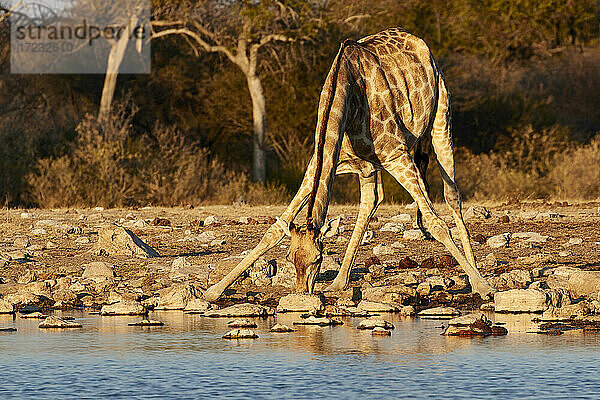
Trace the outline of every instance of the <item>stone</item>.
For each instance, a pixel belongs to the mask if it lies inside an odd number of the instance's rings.
[[[38,227],[31,230],[31,234],[37,236],[44,235],[48,234],[47,233],[46,229],[42,227]]]
[[[82,245],[91,243],[90,242],[90,239],[87,237],[83,236],[78,238],[74,241],[76,244]]]
[[[79,293],[84,291],[86,290],[85,285],[78,281],[75,282],[69,286],[69,290],[70,290],[75,293]]]
[[[571,245],[578,245],[583,243],[583,239],[579,238],[570,238],[568,244]]]
[[[16,238],[13,243],[15,247],[25,248],[29,246],[30,246],[30,241],[25,237],[18,237],[20,238]]]
[[[232,305],[232,306],[217,310],[210,310],[205,312],[205,316],[218,318],[219,317],[266,317],[274,314],[274,311],[263,306],[249,303],[245,303],[241,304]]]
[[[99,239],[96,248],[100,254],[114,256],[118,255],[143,257],[144,258],[158,257],[159,255],[157,251],[144,242],[131,231],[122,227],[111,226],[99,229]]]
[[[43,322],[39,324],[39,328],[82,328],[82,325],[77,323],[66,320],[56,316],[48,316]]]
[[[35,272],[30,270],[31,269],[27,269],[24,273],[19,276],[17,280],[17,283],[22,284],[27,284],[33,282],[37,280],[37,276]]]
[[[452,307],[445,307],[441,306],[427,309],[421,311],[417,314],[419,317],[434,318],[450,318],[456,316],[458,316],[462,313],[456,309]]]
[[[184,309],[185,312],[192,313],[203,313],[209,310],[214,309],[218,309],[218,306],[211,304],[207,301],[200,298],[195,298],[188,301]]]
[[[30,305],[34,305],[38,304],[42,302],[42,298],[39,296],[33,293],[28,290],[23,290],[18,292],[5,295],[4,300],[11,303],[19,308]]]
[[[406,247],[405,244],[400,241],[396,241],[391,244],[391,246],[392,248],[397,249],[401,249]]]
[[[412,218],[413,217],[409,214],[404,214],[406,213],[402,214],[399,214],[391,217],[391,220],[396,223],[407,223],[411,222]]]
[[[203,222],[204,222],[204,226],[206,226],[218,223],[219,222],[216,216],[212,215],[207,217],[206,217]]]
[[[474,313],[450,320],[446,329],[443,334],[447,336],[465,336],[467,337],[496,335],[494,336],[506,335],[507,331],[505,328],[497,326],[492,326],[491,321],[481,313]]]
[[[373,301],[363,300],[358,304],[357,308],[364,311],[373,312],[395,312],[399,309],[395,306],[390,304],[375,302]]]
[[[174,285],[162,291],[156,302],[154,309],[157,310],[184,310],[188,302],[198,297],[196,290],[193,285],[187,284],[181,285]]]
[[[390,330],[395,328],[393,324],[388,321],[382,319],[376,318],[369,318],[361,321],[357,327],[357,329],[363,330],[372,329],[379,327],[387,330],[390,329]]]
[[[92,262],[83,266],[84,270],[81,278],[86,278],[91,279],[95,281],[108,279],[112,279],[115,275],[111,264],[104,262]]]
[[[294,325],[309,325],[328,326],[343,325],[342,321],[336,319],[332,319],[324,317],[317,317],[312,315],[307,318],[303,319],[304,320],[294,322]]]
[[[257,324],[256,323],[246,319],[238,319],[236,320],[228,321],[227,326],[231,328],[256,328]]]
[[[79,305],[81,303],[79,299],[76,294],[67,288],[60,288],[62,289],[55,290],[52,294],[52,298],[55,302],[59,302],[62,307]]]
[[[394,254],[394,249],[387,245],[383,243],[378,245],[373,248],[373,253],[375,256],[392,255]]]
[[[268,286],[272,284],[272,277],[277,274],[277,264],[275,260],[271,260],[267,261],[264,257],[260,257],[259,259],[255,261],[251,268],[249,272],[249,277],[253,284],[257,286]]]
[[[197,240],[204,243],[210,243],[217,239],[214,231],[207,231],[203,232],[197,236]]]
[[[538,234],[540,233],[534,232],[518,232],[520,233],[515,233],[511,235],[511,238],[516,239],[525,239],[526,242],[537,243],[544,243],[548,241],[549,236]]]
[[[143,319],[142,321],[132,323],[128,323],[128,326],[164,326],[164,322],[156,320]]]
[[[388,330],[382,327],[375,327],[371,332],[372,335],[375,336],[391,336],[391,332]]]
[[[108,305],[104,305],[101,309],[100,314],[103,315],[142,315],[146,313],[145,307],[140,303],[136,301],[130,300],[123,300],[113,304]]]
[[[488,238],[486,242],[489,247],[494,248],[508,247],[511,235],[510,233],[505,233],[497,235]]]
[[[279,323],[271,327],[270,331],[276,333],[285,333],[292,332],[296,331],[294,329],[287,326],[288,325],[280,324]]]
[[[404,231],[403,235],[403,239],[408,240],[424,240],[425,236],[424,235],[420,229],[410,229],[412,230],[408,230]]]
[[[4,299],[0,299],[0,314],[11,314],[15,312],[15,308],[13,304],[10,302]]]
[[[397,233],[402,232],[406,229],[402,223],[394,222],[388,222],[379,230],[382,232],[392,232]]]
[[[249,329],[235,329],[228,332],[224,335],[223,336],[224,339],[254,339],[258,338],[258,335],[253,331]]]
[[[490,211],[486,208],[482,206],[479,206],[475,205],[477,206],[472,206],[467,209],[464,214],[464,219],[482,218],[485,219],[492,217]]]
[[[495,293],[494,298],[495,312],[516,313],[540,313],[544,311],[548,308],[548,295],[542,291],[534,289],[514,289]]]
[[[589,297],[600,292],[600,271],[581,271],[579,270],[570,274],[567,281],[567,287],[574,297]]]
[[[369,244],[374,238],[375,237],[375,233],[371,230],[367,230],[369,231],[366,231],[361,242],[361,245]]]
[[[319,311],[323,309],[322,301],[320,296],[314,295],[293,293],[285,296],[281,298],[277,307],[277,312],[302,312]]]
[[[404,306],[399,309],[399,314],[402,316],[406,317],[415,315],[415,311],[413,306],[411,305],[406,305],[408,306]]]
[[[587,302],[583,301],[576,304],[565,305],[561,307],[550,307],[542,313],[542,314],[539,318],[540,321],[548,322],[559,321],[567,321],[575,319],[580,319],[591,313],[590,305]]]
[[[48,318],[48,315],[46,315],[38,311],[39,312],[34,312],[26,314],[21,315],[21,318],[28,319],[44,319]]]
[[[430,294],[432,290],[432,287],[430,283],[428,282],[423,282],[419,284],[416,289],[417,293],[422,296],[426,296]]]
[[[482,313],[472,313],[454,318],[448,321],[448,325],[461,326],[467,326],[479,320],[483,321],[487,325],[491,325],[491,321]]]

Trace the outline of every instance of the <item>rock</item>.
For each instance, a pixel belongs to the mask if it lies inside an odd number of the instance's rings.
[[[480,308],[478,308],[482,311],[493,311],[495,310],[495,306],[493,302],[487,302],[489,303],[485,303],[481,304]]]
[[[574,297],[578,297],[582,296],[587,297],[594,295],[600,292],[600,271],[578,271],[570,274],[567,281],[567,287]]]
[[[373,329],[377,327],[379,327],[387,330],[390,329],[394,329],[394,325],[391,323],[385,320],[376,318],[369,318],[361,321],[357,327],[357,329],[365,330],[368,329]]]
[[[507,223],[511,220],[510,219],[508,215],[503,215],[499,217],[497,222],[500,223]]]
[[[272,284],[272,277],[277,274],[277,264],[275,260],[271,260],[267,261],[264,257],[260,257],[253,265],[249,272],[250,279],[254,285],[259,286],[268,286]]]
[[[486,219],[491,217],[491,214],[489,210],[482,206],[471,206],[465,211],[464,215],[464,219],[466,219],[481,218]]]
[[[499,235],[493,236],[487,239],[487,245],[492,248],[495,248],[508,247],[511,235],[510,233],[504,233]]]
[[[342,321],[335,319],[331,319],[323,317],[309,316],[308,318],[298,321],[294,322],[294,325],[309,325],[328,326],[343,325]]]
[[[422,296],[426,296],[430,294],[432,290],[432,287],[430,283],[428,282],[423,282],[419,284],[416,289],[417,293]]]
[[[164,326],[164,322],[156,320],[143,319],[142,321],[132,323],[128,323],[128,326]]]
[[[487,325],[491,325],[491,321],[482,313],[472,313],[468,314],[454,318],[448,321],[448,325],[461,326],[467,326],[479,320],[483,321]]]
[[[266,307],[259,305],[247,303],[238,304],[225,308],[217,310],[212,310],[205,312],[205,316],[210,317],[266,317],[274,314],[273,310],[267,309]]]
[[[375,237],[375,233],[371,230],[367,230],[369,231],[366,231],[361,242],[361,245],[369,244],[374,238]]]
[[[209,310],[218,308],[218,306],[211,304],[207,301],[199,298],[195,298],[188,301],[184,309],[185,312],[190,313],[203,313]]]
[[[398,267],[402,269],[410,269],[417,268],[419,267],[418,263],[407,256],[408,257],[405,257],[399,261]],[[407,282],[405,282],[405,284],[410,284]]]
[[[540,313],[548,308],[548,297],[546,293],[535,289],[513,289],[507,291],[495,293],[494,298],[495,312],[517,313]]]
[[[256,323],[246,319],[236,319],[238,320],[229,321],[227,324],[228,327],[233,328],[256,328],[257,324]]]
[[[27,269],[23,274],[18,277],[17,282],[17,283],[22,284],[27,284],[33,282],[37,280],[37,276],[34,272],[29,269]]]
[[[371,332],[372,335],[375,336],[391,336],[391,332],[388,330],[382,327],[375,327]]]
[[[565,305],[561,307],[550,307],[545,311],[542,314],[539,318],[540,321],[548,322],[559,321],[567,321],[575,319],[580,319],[591,313],[590,307],[588,303],[584,301],[576,304]]]
[[[104,305],[101,309],[100,314],[103,315],[142,315],[146,313],[146,310],[142,304],[136,301],[130,300],[123,300],[113,304],[108,305]]]
[[[65,289],[61,289],[55,290],[52,294],[52,299],[56,302],[60,302],[59,306],[65,307],[79,305],[81,302],[75,293],[67,288],[63,288]],[[55,307],[59,307],[56,304]]]
[[[203,222],[204,222],[204,226],[206,226],[218,223],[219,222],[216,216],[212,215],[207,217],[206,217]]]
[[[390,304],[375,302],[366,300],[362,300],[358,305],[357,308],[364,311],[373,312],[394,312],[399,311],[397,307]]]
[[[197,236],[198,241],[205,243],[210,243],[217,239],[214,231],[207,231],[203,232]]]
[[[412,218],[413,217],[409,214],[397,214],[399,215],[392,216],[391,219],[393,222],[398,223],[407,223],[411,222]]]
[[[253,331],[249,329],[235,329],[228,332],[224,335],[223,334],[223,338],[228,339],[254,339],[258,338],[258,335]]]
[[[291,328],[286,325],[281,324],[277,324],[272,327],[271,327],[270,331],[276,333],[281,333],[294,332],[295,330]]]
[[[83,236],[78,238],[74,241],[76,244],[82,245],[91,243],[90,242],[90,239],[87,237]]]
[[[378,245],[373,248],[373,253],[375,256],[392,255],[394,254],[394,249],[387,245],[383,243]]]
[[[198,297],[195,288],[189,284],[185,284],[181,285],[175,285],[162,291],[162,293],[156,301],[155,310],[184,310],[188,303],[192,300]]]
[[[42,303],[43,299],[39,296],[27,290],[23,290],[18,292],[5,295],[4,300],[11,303],[19,308],[30,305],[34,305]]]
[[[38,311],[39,312],[34,312],[26,314],[21,315],[21,318],[28,319],[44,319],[48,318],[48,315],[46,315]]]
[[[79,293],[84,291],[86,290],[85,285],[78,281],[75,282],[69,286],[69,290],[70,290],[75,293]]]
[[[380,231],[385,232],[392,232],[399,233],[397,232],[402,232],[406,229],[402,223],[394,222],[387,222],[380,230]]]
[[[301,294],[294,293],[285,296],[280,299],[277,309],[277,312],[302,312],[319,311],[323,309],[322,301],[320,296],[315,295]]]
[[[417,206],[416,202],[413,202],[405,206],[405,209],[410,210],[416,210],[418,208],[418,204]]]
[[[46,229],[42,227],[38,227],[31,230],[31,234],[37,236],[44,235],[48,234],[47,233]]]
[[[423,310],[416,314],[420,317],[433,318],[450,318],[456,316],[458,316],[462,313],[456,309],[452,307],[446,307],[440,306],[442,307],[437,307]]]
[[[76,323],[54,316],[48,316],[43,322],[39,324],[39,328],[82,328],[81,324]]]
[[[568,244],[569,245],[578,245],[583,243],[583,239],[579,238],[570,238]]]
[[[518,239],[525,239],[526,242],[537,243],[544,243],[548,240],[549,236],[542,235],[536,232],[521,232],[519,233],[515,233],[511,235],[511,238]]]
[[[144,242],[131,231],[121,227],[112,226],[99,229],[99,239],[96,247],[100,254],[113,256],[117,255],[145,257],[146,258],[159,256],[158,252]]]
[[[505,328],[496,326],[491,326],[491,321],[481,313],[474,313],[450,320],[446,329],[443,334],[447,336],[465,336],[469,337],[478,336],[485,336],[494,335],[498,336],[507,334],[507,330]]]
[[[392,248],[397,249],[401,249],[406,247],[405,244],[400,241],[396,241],[391,244],[391,246]]]
[[[454,283],[451,279],[438,275],[434,275],[436,276],[431,276],[426,279],[426,282],[430,284],[431,286],[431,291],[434,291],[445,290],[451,287]]]
[[[115,275],[111,264],[104,262],[92,262],[84,265],[84,270],[81,278],[87,278],[96,281],[114,278]]]
[[[486,243],[487,239],[486,236],[480,233],[479,233],[472,236],[472,240],[477,243],[482,244]]]
[[[415,311],[413,306],[411,305],[407,305],[409,306],[404,306],[400,308],[399,312],[401,316],[405,316],[406,317],[415,315]]]
[[[408,240],[423,240],[426,238],[425,237],[420,229],[410,229],[412,230],[408,230],[404,231],[403,235],[403,239]]]
[[[18,237],[20,238],[16,238],[13,243],[15,247],[25,248],[29,246],[30,246],[30,241],[25,237]]]
[[[15,310],[14,305],[10,302],[4,299],[0,299],[0,314],[11,314],[15,312]]]

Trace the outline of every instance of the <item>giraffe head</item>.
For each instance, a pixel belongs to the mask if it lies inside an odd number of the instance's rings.
[[[323,257],[323,238],[332,236],[336,232],[339,225],[340,218],[328,222],[319,229],[310,224],[302,227],[296,227],[292,221],[289,225],[279,218],[277,222],[291,239],[289,250],[286,257],[287,261],[295,266],[296,272],[296,292],[313,294],[316,277],[319,272]]]

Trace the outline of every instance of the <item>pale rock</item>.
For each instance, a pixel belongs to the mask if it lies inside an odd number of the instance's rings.
[[[518,232],[520,233],[515,233],[511,235],[511,238],[516,239],[525,239],[526,242],[535,243],[544,243],[548,241],[549,236],[538,234],[540,233],[534,232]]]
[[[38,227],[31,230],[31,234],[37,236],[44,235],[48,234],[47,233],[46,229],[42,227]]]
[[[84,270],[81,278],[87,279],[91,279],[95,281],[103,280],[108,279],[113,279],[115,275],[111,264],[104,262],[93,262],[84,265]]]
[[[213,215],[206,217],[204,220],[204,226],[206,226],[214,224],[219,222],[216,216],[211,216]]]
[[[161,293],[156,302],[155,310],[183,310],[191,300],[199,297],[196,292],[196,289],[191,285],[175,285],[171,287],[164,289]]]
[[[15,310],[14,305],[10,302],[4,299],[0,298],[0,314],[11,314],[15,312]]]
[[[227,325],[230,328],[256,328],[257,324],[254,322],[247,319],[237,319],[228,322]]]
[[[21,214],[20,212],[20,217],[23,219],[29,219],[33,217],[33,214],[26,212],[22,212]]]
[[[214,231],[205,231],[203,232],[197,236],[198,241],[202,242],[203,243],[210,243],[217,239]]]
[[[373,312],[395,312],[399,309],[394,305],[376,302],[366,300],[362,300],[358,305],[357,308],[364,311]]]
[[[426,238],[425,237],[420,229],[410,229],[412,230],[407,230],[403,232],[403,239],[406,240],[423,240]]]
[[[274,310],[269,309],[263,306],[254,304],[246,303],[238,304],[225,308],[217,310],[212,310],[205,312],[205,316],[212,317],[266,317],[274,314]]]
[[[210,246],[216,247],[217,246],[222,246],[226,244],[226,241],[223,239],[215,239],[210,242]]]
[[[272,327],[271,327],[270,331],[276,333],[283,333],[294,332],[295,330],[286,325],[278,323]]]
[[[537,220],[553,219],[558,218],[563,216],[558,213],[554,212],[550,211],[551,212],[541,212],[536,215],[535,218]]]
[[[406,229],[402,223],[394,222],[388,222],[379,230],[382,232],[392,232],[399,233],[397,232],[402,232]]]
[[[267,260],[263,257],[260,257],[253,265],[249,271],[249,275],[250,279],[254,285],[259,286],[268,286],[272,284],[272,277],[277,274],[277,263],[273,260]]]
[[[323,306],[321,297],[316,295],[302,294],[294,293],[285,296],[281,298],[277,307],[277,312],[304,312],[319,311],[323,309]]]
[[[496,267],[498,264],[498,260],[494,253],[489,253],[484,259],[484,265],[492,267]]]
[[[34,312],[26,314],[22,314],[20,317],[20,318],[27,319],[44,319],[48,318],[48,315],[46,315],[38,311],[39,312]]]
[[[258,335],[253,331],[249,329],[235,329],[228,332],[224,335],[223,334],[223,338],[228,339],[254,339],[258,338]]]
[[[412,305],[408,305],[400,308],[399,311],[400,315],[406,317],[415,315],[415,311],[413,306]]]
[[[600,271],[583,271],[579,270],[571,273],[568,278],[568,284],[567,282],[568,290],[576,297],[581,297],[579,296],[588,297],[595,296],[600,290]]]
[[[65,306],[72,306],[77,305],[81,303],[76,294],[68,289],[61,289],[55,290],[52,294],[52,298],[55,302],[59,302]]]
[[[146,313],[146,310],[142,304],[136,301],[130,300],[123,300],[113,304],[108,305],[104,305],[101,309],[100,314],[103,315],[142,315]]]
[[[18,237],[20,238],[16,238],[13,243],[15,247],[24,248],[30,246],[30,241],[25,237]]]
[[[392,222],[399,223],[410,223],[412,219],[412,216],[409,214],[399,214],[391,217]]]
[[[427,296],[431,293],[432,289],[432,287],[430,283],[428,282],[423,282],[418,285],[416,290],[419,295],[423,296]]]
[[[564,321],[576,319],[580,319],[585,316],[591,313],[591,309],[590,304],[584,301],[575,304],[565,305],[561,307],[551,307],[544,311],[540,317],[539,316],[540,321],[550,322],[553,321]]]
[[[397,249],[402,249],[406,247],[405,244],[400,241],[396,241],[391,244],[391,246],[392,248]]]
[[[366,231],[361,242],[361,245],[369,244],[374,238],[375,237],[375,233],[371,230],[367,230],[369,231]]]
[[[388,330],[382,327],[376,327],[370,331],[373,336],[391,336],[391,332]]]
[[[568,244],[571,245],[578,245],[583,243],[583,239],[579,238],[570,238]]]
[[[445,290],[451,287],[454,283],[451,279],[438,275],[434,276],[429,276],[425,281],[431,285],[431,291],[434,291]]]
[[[20,307],[30,305],[38,304],[42,301],[41,297],[27,290],[23,290],[18,292],[5,295],[4,300],[16,306]]]
[[[560,251],[559,254],[560,257],[569,257],[572,253],[569,251]]]
[[[394,249],[387,245],[383,243],[381,243],[373,248],[373,254],[376,256],[393,255],[394,253]]]
[[[496,235],[491,237],[487,239],[487,245],[492,248],[495,248],[508,247],[511,236],[511,234],[509,233],[504,233],[502,234]]]
[[[394,325],[390,322],[379,318],[369,318],[361,321],[357,327],[357,329],[364,330],[371,330],[377,327],[379,327],[387,330],[394,329]]]
[[[86,290],[85,285],[78,281],[75,282],[69,286],[69,289],[75,293],[77,293],[82,292]]]
[[[17,278],[17,283],[22,284],[27,284],[33,282],[37,280],[37,276],[33,270],[32,272],[29,268],[24,273]]]
[[[416,292],[414,288],[409,287],[402,285],[388,285],[384,286],[370,287],[362,289],[362,300],[378,303],[403,303],[405,299],[408,299],[415,296]]]
[[[93,208],[94,211],[100,212],[105,210],[105,208],[100,206]]]
[[[82,325],[71,321],[65,320],[59,317],[55,316],[48,316],[43,322],[39,324],[39,328],[82,328]]]
[[[75,243],[80,245],[89,244],[90,242],[89,238],[84,236],[82,237],[80,237],[75,240]]]
[[[461,314],[458,310],[452,307],[447,307],[441,306],[427,309],[420,311],[417,315],[420,317],[445,317],[445,318],[457,316]]]
[[[48,249],[56,249],[58,246],[55,242],[51,241],[47,241],[45,245],[45,248]]]
[[[418,204],[417,206],[416,202],[413,202],[405,206],[405,209],[410,210],[416,210],[418,208]]]
[[[459,326],[467,326],[472,324],[480,320],[487,325],[491,325],[491,321],[482,313],[472,313],[454,318],[448,321],[448,325]]]
[[[99,239],[96,248],[100,254],[114,256],[118,255],[144,257],[144,258],[157,257],[159,256],[158,252],[150,246],[144,242],[131,231],[121,227],[111,226],[109,227],[104,227],[99,230]]]
[[[184,309],[185,312],[200,313],[206,312],[206,311],[214,309],[218,309],[218,306],[211,304],[207,301],[200,298],[195,298],[188,301]]]
[[[536,211],[524,211],[519,214],[519,217],[524,220],[532,220],[536,218],[538,214],[538,212]]]
[[[538,313],[542,312],[548,308],[548,297],[545,292],[534,289],[514,289],[495,293],[494,298],[495,312],[519,313]]]
[[[145,220],[141,219],[140,219],[136,221],[131,225],[135,228],[139,229],[144,228],[148,226],[148,224]]]

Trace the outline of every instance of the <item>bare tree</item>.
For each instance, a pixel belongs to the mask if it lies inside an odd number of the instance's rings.
[[[274,0],[258,1],[236,0],[205,0],[183,5],[179,3],[175,6],[166,6],[155,10],[152,39],[172,35],[183,35],[198,56],[200,51],[222,54],[240,69],[245,76],[252,103],[253,117],[253,179],[264,184],[266,176],[265,155],[266,113],[264,89],[258,69],[262,48],[275,43],[290,42],[310,36],[314,28],[314,15],[318,11],[311,2],[296,0]]]

